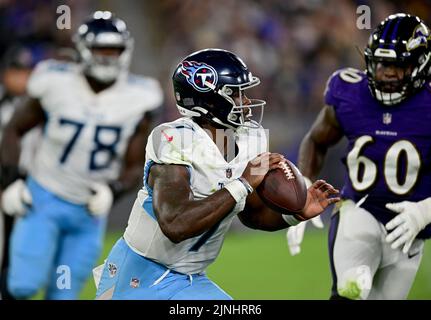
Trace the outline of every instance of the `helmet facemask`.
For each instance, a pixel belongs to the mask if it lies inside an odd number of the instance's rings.
[[[260,128],[263,117],[264,107],[266,103],[264,100],[258,99],[250,99],[246,97],[244,91],[260,84],[260,79],[256,77],[252,77],[251,81],[245,84],[233,85],[226,84],[216,92],[220,95],[232,105],[232,109],[227,116],[227,122],[234,127]],[[236,104],[236,99],[240,104]],[[249,103],[244,104],[244,100]]]
[[[384,105],[394,105],[399,103],[404,100],[408,96],[415,91],[415,82],[413,77],[414,73],[414,69],[413,64],[409,63],[409,61],[399,61],[388,59],[384,59],[376,57],[369,57],[367,60],[367,73],[370,87],[374,97]],[[384,71],[383,68],[394,68],[395,75],[393,80],[386,79],[382,79]],[[422,84],[419,79],[417,79],[416,88],[419,88]],[[403,74],[400,77],[399,74]]]

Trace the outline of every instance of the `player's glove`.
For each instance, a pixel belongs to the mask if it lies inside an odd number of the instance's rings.
[[[92,194],[88,202],[88,208],[90,212],[93,216],[102,217],[107,216],[109,213],[113,204],[114,196],[112,191],[108,184],[101,183],[93,183],[90,187]]]
[[[294,226],[289,227],[286,234],[289,250],[292,256],[299,254],[301,250],[300,246],[302,242],[307,222],[307,221],[311,221],[314,226],[320,229],[324,227],[323,223],[319,215],[309,220],[304,221]],[[311,179],[304,177],[307,189],[312,185]]]
[[[399,214],[385,225],[385,227],[388,231],[393,230],[386,236],[386,241],[391,244],[391,248],[395,249],[403,246],[403,253],[407,254],[418,233],[426,227],[431,221],[431,197],[418,202],[413,202],[405,201],[397,203],[387,203],[385,207]]]
[[[288,228],[286,238],[287,236],[287,240],[290,253],[293,256],[298,254],[302,251],[301,250],[300,246],[302,242],[305,230],[306,225],[308,221],[311,221],[314,226],[320,229],[324,227],[323,223],[319,215],[309,220],[305,221],[304,221],[295,226],[292,226]]]
[[[24,180],[18,179],[8,186],[3,192],[1,198],[1,204],[3,212],[11,216],[24,216],[28,210],[28,206],[31,206],[32,202],[32,198],[31,194],[26,185]]]

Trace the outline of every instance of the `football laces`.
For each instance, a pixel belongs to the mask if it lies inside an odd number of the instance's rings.
[[[284,172],[288,180],[296,179],[295,178],[295,176],[290,166],[288,166],[286,162],[280,162],[279,165],[280,167]]]

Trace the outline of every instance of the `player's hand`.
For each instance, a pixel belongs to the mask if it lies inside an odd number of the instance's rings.
[[[307,221],[303,221],[297,225],[289,227],[286,234],[289,250],[292,256],[299,254],[302,251],[300,246],[302,242],[304,235]],[[314,226],[320,229],[324,227],[323,223],[319,215],[310,220]],[[307,189],[313,184],[309,178],[304,176],[305,181]]]
[[[403,246],[403,253],[407,254],[418,233],[426,227],[431,221],[431,197],[419,202],[413,202],[405,201],[397,203],[387,203],[386,208],[399,214],[385,225],[386,230],[391,231],[386,237],[386,241],[391,244],[391,248],[395,249]]]
[[[108,185],[103,183],[93,183],[90,187],[92,194],[88,202],[88,208],[91,214],[95,216],[102,217],[108,215],[112,207],[114,198],[113,193]]]
[[[330,205],[339,201],[340,201],[340,196],[334,196],[339,194],[339,190],[335,189],[332,185],[323,180],[316,180],[307,190],[307,196],[306,203],[302,211],[299,215],[305,220],[311,219],[320,214]]]
[[[247,180],[250,185],[255,189],[263,180],[267,172],[270,170],[278,168],[278,163],[285,160],[284,156],[282,154],[266,152],[259,155],[248,163],[247,166],[242,175],[243,178]]]
[[[291,255],[293,256],[298,254],[302,251],[300,246],[303,240],[306,225],[308,221],[304,221],[295,226],[292,226],[287,229],[287,234],[286,234],[289,250]],[[320,229],[322,229],[324,226],[320,216],[316,216],[310,220],[314,226]]]
[[[23,216],[27,213],[28,208],[32,203],[32,198],[31,194],[26,185],[24,180],[18,179],[8,186],[3,192],[1,196],[1,205],[3,212],[11,216]]]

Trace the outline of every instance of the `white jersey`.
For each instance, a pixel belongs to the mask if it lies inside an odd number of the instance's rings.
[[[187,274],[201,273],[215,260],[219,253],[226,233],[235,215],[244,210],[245,200],[238,202],[230,214],[208,231],[201,235],[188,239],[176,244],[170,241],[161,231],[152,207],[152,190],[147,184],[149,170],[152,164],[175,164],[188,166],[190,174],[190,185],[195,200],[203,199],[220,189],[226,184],[241,176],[249,161],[267,150],[267,139],[263,128],[255,129],[240,128],[235,133],[236,143],[238,147],[238,154],[230,163],[226,162],[216,145],[207,133],[191,119],[181,118],[175,121],[158,126],[152,132],[148,140],[146,150],[146,166],[144,176],[144,187],[139,192],[131,213],[124,237],[129,246],[137,253],[164,265],[170,269]]]
[[[31,97],[39,99],[47,118],[42,141],[37,151],[30,173],[42,186],[66,200],[78,204],[86,203],[91,194],[89,187],[92,182],[105,182],[118,177],[122,162],[129,140],[145,112],[155,109],[162,103],[162,91],[157,81],[153,79],[129,75],[123,75],[110,87],[96,94],[90,87],[78,64],[47,60],[39,64],[31,75],[28,85],[28,93]]]

